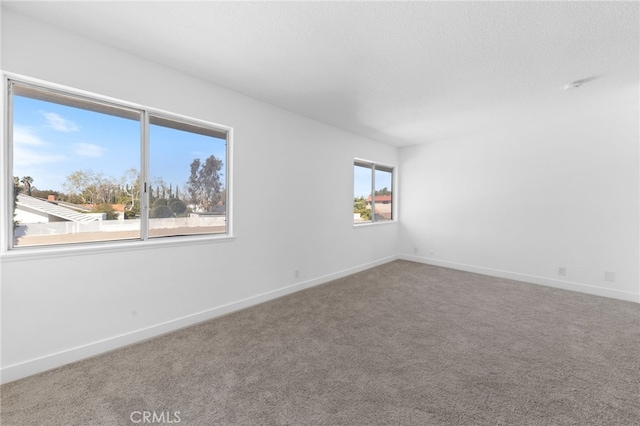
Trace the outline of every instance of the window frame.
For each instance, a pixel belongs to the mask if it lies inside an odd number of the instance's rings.
[[[352,167],[355,168],[356,166],[365,168],[371,170],[371,199],[372,219],[369,221],[359,222],[353,222],[353,227],[358,227],[388,224],[393,223],[397,223],[397,167],[392,165],[359,158],[354,158]],[[391,173],[391,191],[392,195],[391,202],[391,219],[387,220],[375,220],[375,188],[376,184],[375,179],[375,174],[376,170],[384,171]],[[352,181],[355,183],[355,172],[354,172]]]
[[[26,256],[31,257],[45,257],[61,255],[71,252],[88,253],[98,251],[111,252],[130,248],[135,250],[145,247],[187,245],[234,240],[233,221],[233,128],[228,126],[98,94],[13,73],[2,72],[2,101],[0,105],[0,113],[3,124],[2,145],[0,152],[0,162],[4,171],[0,174],[0,202],[3,207],[0,222],[0,255],[4,259]],[[40,91],[51,92],[53,99],[57,96],[70,96],[79,100],[116,108],[136,111],[140,113],[140,187],[145,189],[140,199],[141,211],[140,236],[134,239],[122,240],[91,241],[74,243],[25,246],[21,247],[13,245],[14,232],[13,227],[13,111],[11,87],[14,83],[24,87],[32,87]],[[226,228],[224,234],[201,234],[160,237],[149,237],[149,196],[147,190],[149,183],[149,128],[150,116],[204,129],[213,133],[226,134],[225,166],[226,212]]]

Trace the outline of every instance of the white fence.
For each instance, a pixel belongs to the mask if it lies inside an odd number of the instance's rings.
[[[81,223],[75,222],[54,222],[42,223],[20,224],[15,231],[15,237],[46,235],[62,235],[95,232],[103,232],[136,231],[140,229],[140,219],[132,219],[128,220],[105,220]],[[217,226],[224,226],[226,223],[226,216],[196,216],[192,217],[149,219],[149,229],[164,229]]]

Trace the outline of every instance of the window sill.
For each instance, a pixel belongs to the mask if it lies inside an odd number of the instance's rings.
[[[136,240],[96,243],[90,243],[70,245],[64,245],[41,247],[28,247],[15,249],[3,252],[0,256],[0,260],[4,263],[16,261],[29,261],[39,259],[44,259],[84,255],[93,255],[97,254],[130,251],[138,251],[142,250],[216,243],[230,242],[236,239],[231,235],[225,235],[223,236],[169,237],[145,240],[147,241]]]
[[[382,226],[387,225],[396,224],[399,222],[396,220],[391,220],[389,221],[369,222],[359,223],[355,223],[353,224],[353,228],[364,228],[374,226]]]

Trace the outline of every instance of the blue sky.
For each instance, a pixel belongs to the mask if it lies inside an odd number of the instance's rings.
[[[117,180],[130,168],[140,170],[140,125],[138,121],[113,116],[15,95],[13,99],[14,122],[13,133],[13,176],[30,176],[34,179],[33,184],[36,188],[62,191],[67,176],[76,170],[89,170]],[[179,185],[183,190],[190,173],[190,165],[194,158],[199,158],[203,161],[212,154],[225,161],[225,141],[219,139],[158,126],[150,126],[150,183],[161,177],[166,184]]]
[[[371,194],[371,183],[372,175],[371,168],[367,168],[354,165],[354,198],[362,196],[366,198]],[[375,181],[376,190],[379,190],[385,187],[391,190],[392,188],[392,173],[376,170]]]
[[[357,166],[354,166],[354,198],[362,196],[366,198],[371,192],[371,169]]]

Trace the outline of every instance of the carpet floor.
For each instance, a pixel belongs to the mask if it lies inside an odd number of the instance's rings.
[[[1,425],[113,425],[174,423],[184,425],[640,425],[640,308],[637,304],[404,261],[397,261],[141,343],[1,386]]]

